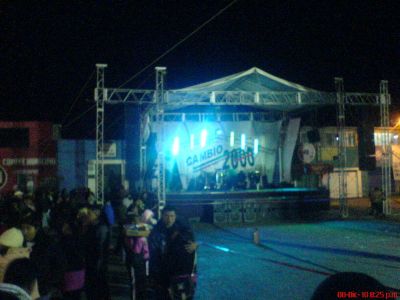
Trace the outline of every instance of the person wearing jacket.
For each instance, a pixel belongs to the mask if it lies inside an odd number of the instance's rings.
[[[181,292],[186,294],[184,299],[191,299],[194,294],[195,284],[193,275],[195,272],[195,253],[198,246],[194,238],[194,233],[189,225],[181,220],[177,220],[175,209],[171,206],[166,206],[162,212],[162,218],[152,230],[148,240],[149,244],[150,258],[150,278],[154,287],[157,299],[181,299],[175,294],[179,293],[177,292],[174,285],[180,281],[180,286],[186,286],[186,290]]]
[[[41,227],[41,219],[34,215],[26,215],[21,222],[21,227],[25,240],[24,245],[31,249],[30,258],[34,264],[37,270],[39,292],[41,296],[41,299],[50,299],[52,295],[60,293],[63,282],[65,270],[65,260],[59,244],[57,240],[47,235]]]
[[[27,300],[38,299],[36,298],[32,298],[31,295],[37,283],[37,276],[35,267],[33,263],[27,258],[19,258],[14,260],[8,265],[4,278],[4,282],[0,284],[0,299],[5,300],[17,299],[18,300]]]
[[[65,257],[66,267],[64,275],[64,279],[62,289],[63,299],[66,300],[70,299],[73,300],[80,300],[85,281],[85,267],[83,246],[78,234],[78,228],[74,221],[70,220],[71,221],[64,221],[60,235],[60,243],[64,257]]]
[[[84,242],[85,264],[86,268],[85,285],[86,298],[89,300],[106,300],[110,299],[109,290],[107,280],[107,270],[110,241],[110,230],[105,213],[99,208],[95,208],[91,209],[86,209],[84,214],[82,209],[78,216],[79,220],[82,225],[81,229],[82,239]]]

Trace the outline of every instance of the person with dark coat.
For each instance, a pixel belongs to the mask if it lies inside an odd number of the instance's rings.
[[[31,294],[36,284],[37,278],[36,268],[30,259],[26,258],[20,258],[12,261],[8,266],[6,270],[3,283],[0,283],[0,299],[5,300],[32,300]]]
[[[82,240],[84,241],[86,272],[85,282],[86,298],[89,300],[106,300],[110,299],[109,289],[107,282],[107,268],[110,243],[110,232],[109,225],[107,222],[107,218],[101,209],[96,208],[94,209],[87,209],[85,214],[77,214],[82,224]]]
[[[153,229],[149,237],[150,263],[150,278],[154,287],[157,299],[182,299],[178,294],[185,294],[184,299],[192,299],[195,287],[195,260],[196,250],[198,246],[194,241],[194,234],[189,225],[181,220],[176,220],[176,213],[174,207],[167,206],[163,209],[162,218]],[[180,291],[175,288],[179,285],[185,289]]]
[[[80,300],[85,281],[85,274],[84,251],[82,244],[83,244],[78,235],[78,230],[77,226],[73,220],[65,221],[62,227],[60,242],[66,263],[66,267],[62,289],[63,299],[66,300],[70,299],[73,300]]]
[[[21,227],[25,240],[25,246],[31,248],[30,258],[34,264],[37,270],[39,292],[41,296],[41,299],[49,299],[54,294],[59,294],[62,286],[65,269],[65,261],[58,241],[53,237],[46,234],[40,226],[41,220],[34,215],[28,215],[23,218],[21,222]]]
[[[381,190],[377,187],[376,186],[372,192],[371,192],[369,197],[370,197],[371,212],[370,213],[375,216],[379,216],[383,215],[383,204],[384,196]]]

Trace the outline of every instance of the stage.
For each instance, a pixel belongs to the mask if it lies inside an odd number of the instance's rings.
[[[176,207],[179,214],[190,219],[195,219],[199,221],[221,224],[230,223],[234,224],[243,223],[251,223],[262,222],[274,217],[283,218],[287,218],[303,216],[325,210],[329,210],[330,205],[329,192],[327,189],[314,188],[296,188],[276,188],[257,190],[221,191],[213,191],[191,192],[169,193],[166,194],[167,203]]]

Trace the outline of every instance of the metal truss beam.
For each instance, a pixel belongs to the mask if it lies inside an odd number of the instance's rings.
[[[163,122],[182,122],[186,121],[193,122],[206,122],[233,121],[269,121],[274,118],[272,112],[252,112],[238,113],[234,112],[230,113],[185,113],[167,112],[163,112]],[[155,122],[161,118],[156,112],[152,112],[150,115],[151,120]]]
[[[289,105],[292,109],[298,106],[323,105],[336,105],[337,102],[336,93],[320,92],[255,92],[233,91],[185,91],[169,90],[164,92],[164,106],[181,107],[192,105],[249,105],[257,107],[268,106],[280,106],[284,108]],[[106,89],[107,103],[124,103],[126,102],[138,104],[157,104],[157,90],[116,89]],[[345,93],[343,102],[347,105],[380,105],[380,95],[373,93]]]
[[[137,104],[155,104],[156,102],[155,95],[156,97],[156,90],[144,90],[124,89],[120,89],[110,88],[106,89],[107,97],[107,103],[114,104],[123,103],[127,102]]]

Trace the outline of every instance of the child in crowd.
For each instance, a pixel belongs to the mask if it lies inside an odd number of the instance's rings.
[[[150,228],[140,220],[140,216],[136,211],[128,213],[127,220],[128,224],[124,226],[124,234],[125,238],[124,240],[126,255],[126,263],[130,277],[131,285],[131,299],[146,299],[146,295],[148,268],[149,252],[147,238],[150,232]]]

